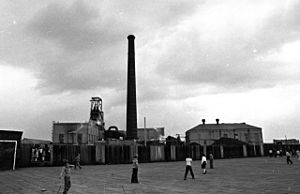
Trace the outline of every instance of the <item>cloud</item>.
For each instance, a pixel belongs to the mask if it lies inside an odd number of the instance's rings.
[[[171,1],[165,2],[134,1],[126,2],[108,1],[95,2],[83,1],[71,1],[71,3],[51,3],[37,11],[31,18],[25,28],[25,33],[31,37],[37,48],[35,71],[40,81],[37,88],[46,93],[56,93],[68,91],[77,92],[91,89],[112,88],[119,90],[126,87],[125,82],[126,79],[127,35],[133,33],[139,35],[141,45],[152,41],[141,37],[150,37],[149,29],[154,33],[158,29],[162,29],[167,27],[172,24],[177,23],[183,18],[191,13],[195,8],[195,2],[185,3],[182,1],[175,2]]]
[[[119,52],[123,42],[121,40],[127,38],[122,33],[119,28],[113,26],[121,26],[116,22],[109,20],[105,20],[95,7],[90,6],[81,1],[76,1],[70,4],[62,4],[52,3],[41,9],[34,15],[25,28],[27,34],[31,35],[33,39],[39,39],[37,47],[40,50],[36,56],[37,62],[36,68],[37,68],[36,74],[40,80],[38,87],[43,93],[56,93],[68,91],[74,92],[100,88],[114,87],[119,88],[120,80],[125,79],[125,72],[123,77],[121,72],[125,68],[120,68],[121,60],[126,52]]]
[[[121,17],[128,22],[132,22],[139,30],[143,32],[151,30],[151,34],[155,32],[155,29],[164,28],[168,27],[168,26],[176,24],[186,17],[190,15],[197,10],[197,7],[206,1],[202,1],[192,0],[188,2],[181,0],[174,1],[170,0],[163,1],[157,0],[150,1],[146,0],[138,0],[140,1],[132,0],[127,1],[109,1],[112,2],[110,6],[117,10]]]
[[[254,42],[256,46],[259,50],[266,51],[273,49],[278,49],[278,47],[288,42],[294,41],[300,38],[300,22],[298,18],[300,17],[299,9],[300,9],[300,1],[292,1],[291,5],[286,2],[287,5],[279,10],[274,10],[271,16],[265,21],[263,26],[259,30],[259,31],[254,38]]]
[[[124,82],[126,78],[126,64],[122,63],[123,56],[117,56],[120,55],[127,55],[123,52],[118,52],[114,53],[110,51],[111,53],[104,52],[99,54],[95,53],[75,56],[71,55],[61,55],[54,59],[43,62],[41,60],[40,72],[38,76],[40,80],[38,88],[45,93],[56,93],[68,91],[73,92],[85,91],[90,89],[99,90],[106,88],[111,88],[120,89],[125,87]]]
[[[27,26],[27,30],[33,34],[47,40],[51,40],[55,41],[66,50],[75,51],[89,49],[102,45],[102,49],[124,39],[124,35],[126,36],[130,33],[140,32],[145,33],[150,28],[154,29],[160,27],[165,27],[180,21],[181,18],[193,12],[196,8],[195,1],[187,3],[183,1],[173,1],[161,2],[157,1],[132,1],[120,2],[118,1],[104,2],[75,1],[70,4],[52,3],[41,9],[32,17]]]
[[[272,9],[268,7],[264,8],[261,4],[250,7],[242,3],[235,3],[235,7],[230,4],[219,4],[215,6],[208,4],[203,5],[197,12],[184,22],[174,26],[171,33],[161,37],[160,42],[151,46],[159,51],[155,73],[159,74],[180,84],[189,84],[194,87],[199,86],[199,88],[206,85],[212,86],[219,91],[238,91],[256,88],[273,87],[281,82],[282,79],[289,79],[289,75],[280,71],[281,68],[285,68],[283,64],[267,61],[263,59],[271,53],[279,50],[283,45],[300,38],[299,29],[299,21],[295,15],[299,15],[298,8],[300,4],[299,2],[292,8],[287,8],[286,13],[278,12],[282,4],[274,4]]]
[[[290,123],[286,126],[294,134],[297,126],[292,115],[297,115],[298,111],[292,109],[299,106],[297,92],[287,93],[297,89],[285,87],[293,85],[298,89],[300,73],[298,66],[300,59],[297,52],[300,48],[299,35],[299,1],[277,1],[267,0],[255,1],[213,0],[207,1],[161,0],[135,0],[121,1],[117,0],[103,1],[94,0],[72,1],[46,1],[32,0],[24,2],[0,2],[1,17],[0,42],[0,58],[6,68],[15,67],[5,73],[2,90],[2,126],[23,129],[27,133],[43,138],[46,131],[51,132],[51,121],[56,120],[62,121],[67,120],[79,121],[89,119],[89,100],[91,96],[99,96],[103,99],[106,125],[116,125],[125,130],[127,53],[127,34],[136,35],[136,67],[139,127],[143,125],[143,117],[147,116],[147,126],[165,126],[168,133],[183,133],[187,128],[198,124],[202,118],[214,121],[217,117],[226,122],[245,122],[262,127],[270,138],[273,134],[280,136],[283,123]],[[266,93],[254,92],[262,88]],[[22,67],[21,75],[15,73]],[[16,117],[21,118],[19,122],[14,121]],[[290,103],[282,103],[288,99]],[[281,87],[286,90],[277,90]]]
[[[92,48],[96,46],[112,44],[116,41],[120,41],[121,38],[120,33],[111,30],[111,26],[110,21],[103,20],[99,14],[97,9],[90,7],[86,4],[81,1],[76,1],[70,5],[64,5],[55,3],[51,4],[37,12],[29,23],[27,27],[33,34],[47,40],[49,39],[57,42],[61,46],[65,49],[69,51],[79,51]]]

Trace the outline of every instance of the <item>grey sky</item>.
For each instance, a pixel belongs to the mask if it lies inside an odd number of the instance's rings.
[[[214,122],[217,117],[222,122],[245,122],[263,128],[265,139],[270,142],[273,138],[293,137],[300,138],[298,127],[300,122],[295,119],[299,111],[297,107],[300,103],[297,92],[300,91],[299,78],[300,71],[299,64],[300,58],[295,51],[300,48],[300,2],[296,1],[206,1],[145,1],[59,1],[55,0],[49,1],[32,0],[27,2],[7,1],[0,2],[0,69],[2,76],[1,107],[0,127],[24,130],[25,136],[50,139],[52,121],[79,121],[88,120],[89,112],[89,99],[93,96],[100,96],[103,100],[106,125],[116,125],[123,130],[125,125],[126,76],[127,56],[127,36],[133,33],[136,37],[136,55],[138,110],[139,126],[143,126],[143,117],[147,117],[147,125],[155,127],[164,126],[168,135],[182,134],[190,128],[200,123],[202,118],[206,118],[208,122]]]

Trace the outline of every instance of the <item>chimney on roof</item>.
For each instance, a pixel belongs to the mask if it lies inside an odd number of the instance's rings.
[[[204,126],[205,124],[205,119],[202,119],[202,122]]]
[[[216,122],[217,126],[219,123],[219,119],[217,117]]]

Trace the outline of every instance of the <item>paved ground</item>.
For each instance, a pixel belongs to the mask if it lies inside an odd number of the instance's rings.
[[[194,161],[193,168],[196,177],[195,181],[189,177],[185,182],[183,178],[185,167],[185,162],[174,162],[150,163],[140,164],[139,173],[140,184],[130,184],[131,169],[131,165],[106,165],[84,166],[82,170],[76,170],[72,171],[72,186],[69,193],[127,193],[125,194],[134,193],[201,193],[300,193],[300,162],[293,157],[294,165],[286,165],[285,158],[265,158],[249,158],[214,160],[215,169],[208,169],[208,174],[203,175],[200,166],[200,161]],[[37,167],[33,168],[24,168],[13,171],[0,171],[0,193],[24,193],[28,194],[41,193],[48,194],[57,193],[61,185],[60,193],[63,191],[62,180],[58,179],[61,167]],[[41,191],[44,187],[47,191]]]

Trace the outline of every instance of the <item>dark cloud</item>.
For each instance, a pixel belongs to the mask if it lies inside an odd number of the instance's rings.
[[[38,69],[37,74],[40,81],[37,87],[46,93],[57,93],[67,91],[82,91],[92,89],[113,87],[118,88],[122,87],[120,84],[125,77],[125,72],[122,72],[125,68],[126,61],[121,61],[126,55],[126,34],[122,34],[119,28],[117,21],[105,20],[96,8],[83,3],[82,1],[75,1],[72,5],[56,4],[51,4],[37,12],[28,24],[26,28],[27,33],[32,34],[33,39],[39,39],[40,44],[36,46],[41,50],[36,56],[38,64],[36,68]],[[122,46],[124,51],[119,51]]]
[[[64,56],[60,56],[52,61],[45,62],[41,62],[40,71],[38,77],[40,81],[37,87],[45,93],[57,93],[67,91],[73,92],[86,91],[92,89],[97,90],[101,90],[101,88],[110,88],[121,89],[125,88],[126,72],[126,64],[125,60],[126,52],[120,52],[113,53],[110,49],[109,52],[99,53],[99,55],[95,54],[89,54],[74,56],[65,54]],[[120,49],[113,48],[117,51]],[[124,58],[124,61],[121,60]]]
[[[54,40],[67,50],[74,51],[88,49],[101,45],[106,47],[121,41],[124,37],[130,33],[136,33],[148,31],[150,27],[153,30],[159,26],[166,27],[166,26],[177,22],[186,15],[191,13],[196,10],[195,2],[173,1],[164,2],[156,1],[142,1],[110,2],[106,3],[97,1],[91,2],[76,1],[71,4],[64,4],[52,3],[37,12],[27,26],[27,30],[35,35],[47,40]]]
[[[149,35],[149,29],[154,33],[158,27],[166,27],[177,22],[183,17],[191,13],[197,7],[191,2],[187,4],[182,1],[175,2],[171,1],[162,3],[157,1],[152,2],[144,1],[114,2],[115,1],[105,2],[74,1],[70,4],[66,3],[52,3],[42,8],[36,12],[28,23],[25,29],[27,34],[31,35],[32,39],[39,51],[36,55],[37,62],[36,69],[39,80],[38,88],[47,93],[57,93],[67,91],[75,91],[86,90],[94,88],[109,88],[120,89],[125,88],[127,55],[127,35],[132,33],[140,35],[139,37],[145,37]]]
[[[34,34],[35,34],[44,39],[48,39],[53,40],[60,44],[64,48],[70,51],[75,51],[79,50],[90,49],[96,46],[101,45],[113,44],[116,41],[120,41],[122,36],[119,32],[112,30],[111,25],[111,21],[107,21],[99,15],[98,10],[85,4],[81,1],[76,1],[69,6],[64,5],[60,4],[51,4],[37,12],[29,23],[27,29]]]

